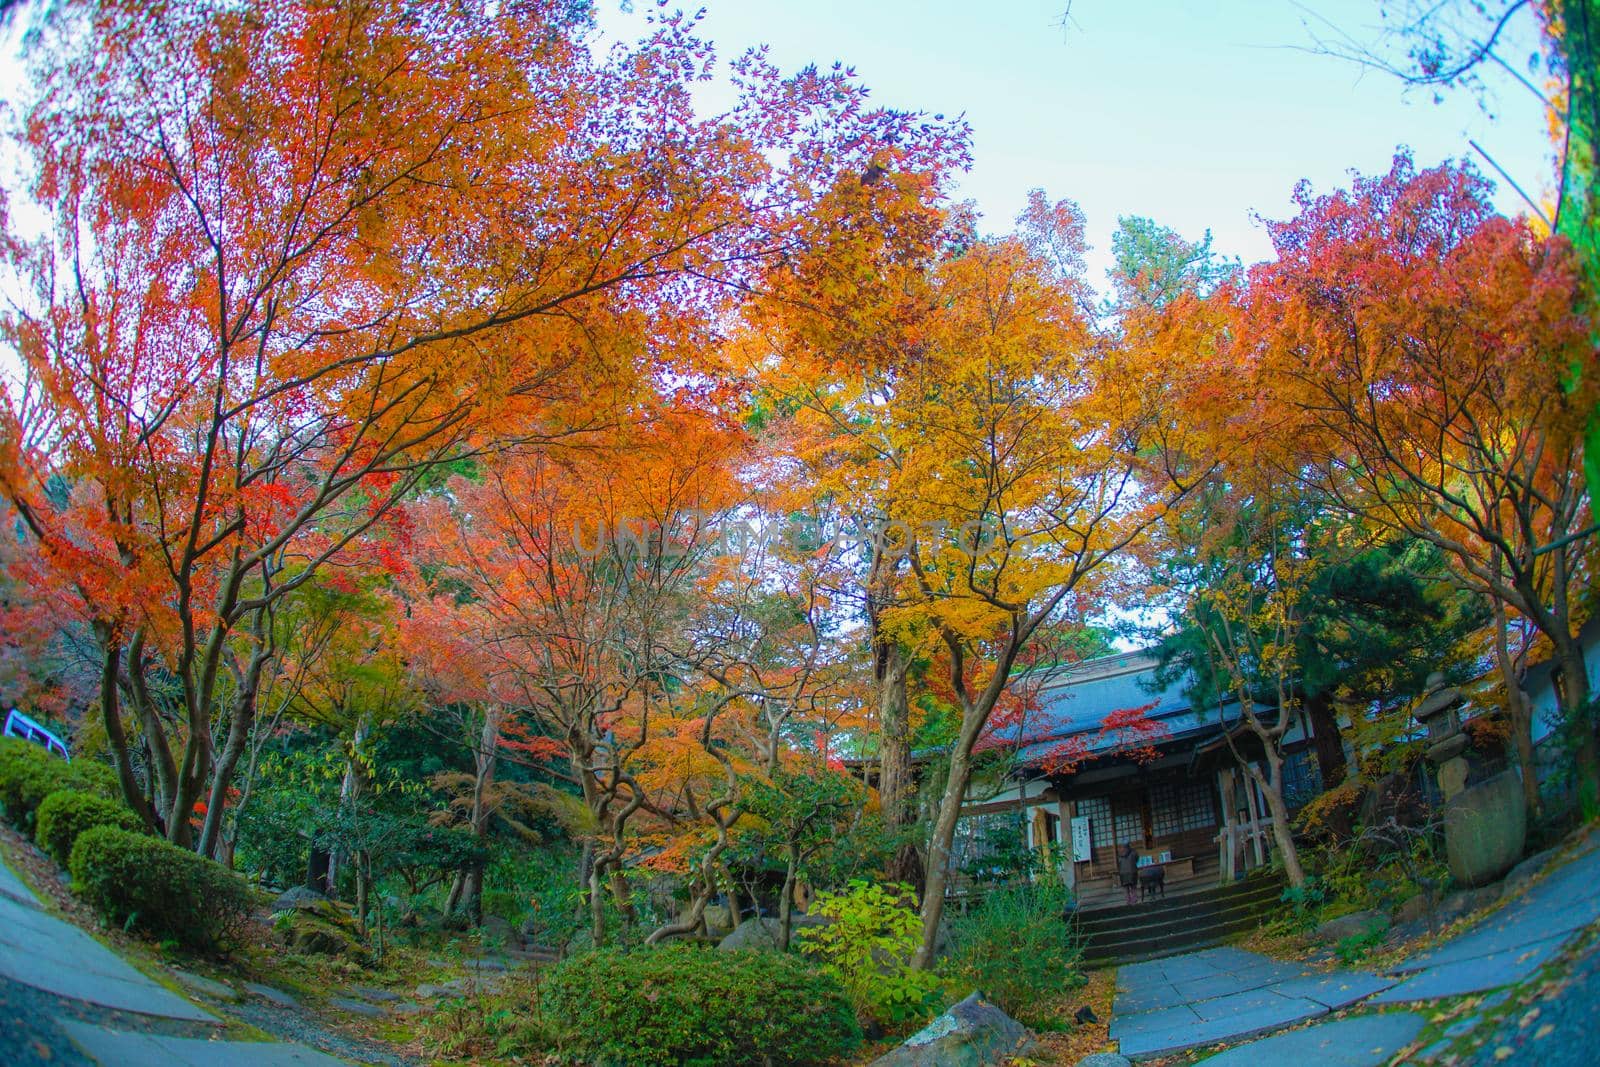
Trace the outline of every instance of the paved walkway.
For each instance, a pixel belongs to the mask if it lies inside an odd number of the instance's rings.
[[[1222,947],[1118,968],[1110,1036],[1118,1041],[1123,1056],[1153,1057],[1226,1040],[1236,1040],[1326,1015],[1390,987],[1394,980],[1362,972],[1323,973],[1232,947]]]
[[[220,1019],[142,973],[75,926],[42,910],[38,898],[0,861],[0,1051],[6,1064],[100,1064],[117,1067],[333,1067],[344,1062],[304,1046],[266,1042],[219,1041]]]
[[[1449,941],[1415,955],[1384,973],[1354,971],[1318,972],[1228,946],[1119,968],[1110,1034],[1129,1058],[1148,1058],[1224,1041],[1233,1042],[1311,1020],[1359,1003],[1380,1008],[1492,990],[1527,979],[1585,928],[1600,920],[1600,836],[1596,834],[1579,853],[1529,887],[1524,895]],[[1319,1024],[1246,1044],[1203,1062],[1225,1064],[1269,1061],[1276,1056],[1288,1056],[1284,1062],[1322,1062],[1362,1067],[1383,1062],[1414,1039],[1424,1026],[1423,1015],[1399,1010]]]

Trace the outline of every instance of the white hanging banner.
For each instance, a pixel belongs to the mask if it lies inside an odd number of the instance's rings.
[[[1071,819],[1071,827],[1073,858],[1074,862],[1088,862],[1092,857],[1091,847],[1090,819],[1086,816],[1078,816]]]

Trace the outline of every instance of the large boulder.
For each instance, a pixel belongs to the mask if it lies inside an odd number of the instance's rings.
[[[781,930],[780,921],[776,918],[763,917],[745,919],[737,928],[722,939],[717,946],[719,950],[732,950],[752,948],[767,949],[778,949]],[[791,937],[804,928],[826,925],[832,921],[820,915],[797,913],[791,917]]]
[[[480,925],[480,933],[484,939],[504,947],[516,948],[521,946],[521,936],[510,921],[499,915],[490,914],[484,916]]]
[[[999,1067],[1016,1057],[1029,1055],[1035,1046],[1033,1035],[1026,1027],[974,992],[939,1016],[895,1049],[873,1061],[873,1067]]]
[[[305,898],[290,904],[289,909],[275,914],[274,925],[281,940],[290,951],[298,954],[345,957],[362,963],[366,961],[367,954],[355,920],[345,907],[334,901],[314,894],[316,899]]]
[[[715,936],[731,933],[735,928],[734,918],[728,906],[721,904],[707,904],[703,910],[702,919],[708,932]],[[686,908],[679,915],[679,922],[687,921],[690,910]]]
[[[1527,825],[1525,800],[1521,780],[1516,770],[1508,769],[1455,795],[1446,803],[1444,821],[1446,852],[1451,875],[1458,884],[1470,887],[1482,886],[1503,876],[1520,859],[1525,842]]]
[[[328,899],[325,895],[311,888],[301,885],[292,888],[280,894],[274,901],[270,911],[275,914],[301,909],[312,909],[321,904],[327,903]]]

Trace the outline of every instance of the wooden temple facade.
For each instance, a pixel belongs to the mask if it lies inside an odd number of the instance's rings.
[[[1223,735],[1224,726],[1237,726],[1237,708],[1192,708],[1181,681],[1161,688],[1156,681],[1156,660],[1148,653],[1120,653],[1027,679],[1037,687],[1037,711],[1004,780],[970,790],[952,859],[952,894],[960,895],[972,886],[971,872],[983,870],[984,852],[1013,833],[1030,849],[1050,853],[1083,907],[1120,898],[1115,859],[1124,843],[1134,843],[1142,866],[1162,864],[1168,891],[1230,882],[1271,861],[1271,819],[1259,790],[1240,767],[1235,748],[1248,760],[1253,739],[1235,731],[1232,747]],[[1309,721],[1300,719],[1286,736],[1285,796],[1294,807],[1318,792]],[[1145,707],[1144,718],[1158,725],[1145,742],[1145,759],[1127,758],[1128,737],[1105,736],[1101,725],[1114,712]],[[1063,767],[1063,750],[1088,754]]]

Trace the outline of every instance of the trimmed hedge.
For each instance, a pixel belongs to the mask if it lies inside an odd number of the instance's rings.
[[[79,834],[68,861],[75,891],[111,922],[161,940],[172,940],[192,950],[216,950],[232,944],[251,911],[254,902],[248,885],[219,864],[161,839],[109,826],[99,826]]]
[[[70,764],[40,746],[14,738],[0,738],[0,804],[9,820],[21,830],[32,832],[37,807],[49,794],[64,789],[76,789],[115,799],[120,792],[115,772],[110,767],[85,759]]]
[[[140,819],[123,804],[96,794],[73,789],[63,789],[49,794],[38,806],[35,816],[35,839],[63,868],[68,864],[74,843],[81,833],[99,826],[111,826],[130,831],[139,831],[143,828]]]
[[[588,1062],[640,1064],[691,1064],[700,1067],[762,1063],[777,1066],[829,1063],[855,1051],[863,1040],[851,1004],[836,981],[797,956],[756,950],[718,951],[686,944],[632,950],[602,950],[568,959],[547,972],[540,983],[540,1014],[545,1033],[556,1043],[561,1054]]]

